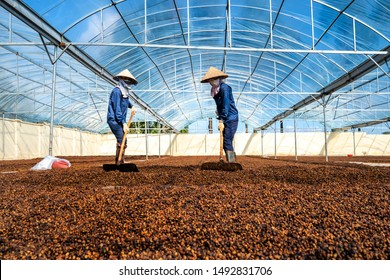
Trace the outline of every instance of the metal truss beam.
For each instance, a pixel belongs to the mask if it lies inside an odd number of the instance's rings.
[[[274,48],[264,48],[242,47],[228,47],[230,46],[223,47],[205,46],[183,45],[171,45],[148,43],[115,43],[93,42],[69,42],[69,41],[65,44],[69,44],[75,47],[78,46],[95,47],[100,46],[104,47],[147,48],[172,49],[200,50],[219,51],[227,51],[244,53],[257,52],[286,53],[294,53],[317,54],[337,54],[360,55],[384,55],[388,54],[388,51],[378,50],[371,51],[369,50],[338,50],[296,49]],[[44,45],[40,42],[0,42],[0,46],[21,46]],[[2,5],[1,1],[0,5]],[[46,45],[50,45],[49,43]],[[9,1],[11,0],[4,0]]]
[[[377,65],[381,65],[389,60],[390,60],[390,45],[383,49],[384,54],[377,54],[372,57],[366,60],[349,72],[345,74],[319,91],[316,95],[309,96],[297,103],[289,109],[277,115],[270,121],[264,125],[254,129],[257,131],[266,129],[276,122],[287,117],[292,114],[296,111],[310,104],[319,100],[328,95],[330,95],[341,88],[351,83],[365,75],[378,67]]]
[[[287,98],[287,97],[304,96],[312,96],[318,93],[316,92],[266,92],[248,91],[244,91],[243,94],[250,95],[265,95],[267,94],[272,95],[276,95],[281,96]],[[89,89],[67,90],[57,89],[57,91],[64,94],[71,93],[77,93],[100,94],[107,94],[107,90],[103,89],[99,89],[97,90],[93,89]],[[365,91],[354,91],[352,92],[342,93],[343,95],[346,94],[354,96],[359,96],[363,97],[371,95],[377,96],[390,95],[390,91],[369,92]],[[144,92],[153,93],[163,93],[167,91],[155,89],[131,89],[135,93],[146,93]],[[182,90],[172,90],[173,93],[193,93],[204,94],[204,91]],[[0,90],[0,93],[9,95],[13,95],[18,94],[13,92],[3,91]],[[36,90],[35,94],[44,94],[41,92]],[[207,95],[203,98],[209,100],[209,97]],[[46,86],[42,83],[38,83],[44,86]],[[37,83],[37,81],[30,80]],[[4,69],[1,65],[0,67]]]
[[[340,131],[352,129],[359,128],[367,127],[383,123],[388,122],[390,122],[390,117],[389,117],[381,119],[370,121],[352,125],[339,128],[335,128],[331,130],[334,131]]]
[[[62,49],[66,48],[66,53],[79,62],[91,71],[99,76],[112,85],[114,85],[113,75],[107,70],[93,59],[87,54],[81,50],[53,27],[35,12],[22,2],[13,0],[0,0],[0,6],[12,14],[28,26],[34,30],[40,35],[44,37],[56,46],[58,46]],[[151,114],[164,124],[176,132],[179,131],[170,124],[153,110],[141,99],[133,93],[132,99]],[[44,42],[40,43],[44,45]]]

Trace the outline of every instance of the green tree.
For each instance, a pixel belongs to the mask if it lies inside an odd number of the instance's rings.
[[[147,121],[146,123],[142,121],[138,122],[132,122],[130,126],[130,130],[129,133],[132,134],[144,134],[145,132],[145,123],[148,129],[147,128],[147,133],[149,134],[158,134],[160,131],[161,128],[161,133],[163,133],[167,130],[165,126],[161,127],[160,123],[155,121]]]
[[[184,127],[184,128],[180,130],[180,133],[188,133],[189,127],[188,126]]]

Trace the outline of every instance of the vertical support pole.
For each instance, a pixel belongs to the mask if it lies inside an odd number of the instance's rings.
[[[147,41],[147,0],[144,0],[144,42],[146,45]]]
[[[145,109],[144,113],[145,133],[144,131],[145,135],[145,145],[146,153],[145,157],[146,155],[146,160],[148,160],[148,130],[146,118],[146,111]]]
[[[174,87],[176,91],[177,88],[177,74],[176,63],[176,59],[174,59]]]
[[[9,42],[12,43],[12,31],[13,33],[12,28],[12,15],[13,14],[9,13]]]
[[[44,67],[43,66],[42,71],[43,83],[45,86],[43,86],[43,91],[44,95],[46,94],[46,71]],[[43,55],[42,60],[42,65],[45,65],[45,60]],[[34,112],[35,110],[35,103],[36,103],[34,100]]]
[[[207,134],[205,134],[205,138],[204,142],[205,144],[204,143],[205,147],[205,153],[207,156]]]
[[[353,37],[354,47],[354,51],[358,50],[356,48],[356,25],[355,18],[353,18]]]
[[[377,67],[376,70],[376,85],[377,87],[376,92],[380,92],[380,88],[379,81],[380,77],[379,76],[379,71]],[[371,98],[371,95],[370,96]]]
[[[3,111],[2,118],[2,136],[3,142],[2,140],[2,145],[3,161],[5,158],[5,115]]]
[[[294,110],[294,133],[295,149],[295,158],[296,162],[298,160],[297,155],[297,140],[296,125],[296,114]]]
[[[276,153],[277,155],[277,137],[276,133],[277,129],[277,125],[275,121],[274,134],[274,156],[275,160],[277,158]]]
[[[189,9],[190,5],[189,4],[189,0],[187,0],[187,45],[190,46],[190,13]]]
[[[101,21],[101,27],[100,25],[101,29],[101,41],[103,44],[104,40],[104,28],[103,21],[104,23],[103,18],[103,10],[100,11]]]
[[[37,156],[40,157],[45,156],[42,153],[42,148],[41,150],[42,144],[42,134],[43,134],[42,132],[43,126],[39,125],[37,129],[38,136],[36,137],[38,137],[37,141],[38,149]]]
[[[199,80],[201,76],[202,78],[202,56],[200,53],[199,58]],[[199,84],[201,85],[201,89],[200,89],[202,92],[203,88],[203,83]]]
[[[356,156],[356,149],[355,134],[355,128],[353,128],[353,156]]]
[[[14,99],[15,100],[14,109],[14,110],[17,115],[18,109],[18,100],[20,93],[20,86],[19,69],[19,55],[17,52],[16,57],[16,68],[17,73],[16,77],[17,87],[17,94]]]
[[[314,25],[314,17],[313,4],[313,0],[310,0],[311,17],[311,28],[312,44],[312,50],[316,49],[315,48],[315,42]]]
[[[269,12],[270,28],[270,44],[272,50],[273,47],[273,26],[272,22],[273,24],[272,9],[272,0],[269,0]]]
[[[73,104],[72,103],[71,99],[72,95],[72,69],[73,68],[69,67],[69,105]],[[95,89],[97,93],[97,75],[95,75]],[[71,61],[69,61],[69,65],[71,65]],[[88,87],[90,86],[88,82]],[[91,94],[90,97],[92,98]]]
[[[159,149],[158,153],[159,155],[159,159],[161,156],[161,126],[160,122],[158,122],[159,132]]]
[[[77,129],[76,131],[72,131],[72,155],[76,155],[74,156],[78,155],[78,151],[76,147],[77,142],[77,138],[76,138],[78,131]]]
[[[325,110],[326,106],[327,105],[323,104],[323,112],[324,128],[324,137],[325,143],[324,141],[325,154],[326,162],[328,162],[328,154],[327,139],[326,122],[326,117]]]
[[[171,158],[172,156],[172,131],[170,131],[169,134],[169,140],[170,146],[169,144],[170,154]]]
[[[51,110],[50,127],[49,146],[49,155],[52,156],[53,154],[53,142],[54,122],[54,117],[55,101],[56,81],[56,62],[53,65],[52,87],[51,106]],[[54,49],[54,60],[52,61],[56,61],[57,58],[57,46],[55,46]]]
[[[261,130],[261,156],[264,157],[263,145],[264,139],[264,130]]]
[[[228,28],[227,26],[228,30],[228,47],[231,47],[232,45],[232,40],[231,29],[232,31],[231,24],[231,5],[230,0],[228,0]]]
[[[83,150],[83,136],[82,138],[83,134],[81,130],[80,133],[80,156],[83,156],[84,155]]]
[[[222,71],[226,73],[227,72],[226,67],[227,69],[227,53],[225,53],[224,58],[224,62]]]
[[[14,155],[16,155],[12,158],[17,159],[18,159],[19,154],[18,141],[18,134],[19,136],[17,126],[19,122],[15,121],[13,122],[14,136],[14,144],[15,142]]]
[[[277,93],[276,98],[276,106],[278,109],[279,105],[278,103],[279,101],[279,95],[277,87],[277,69],[276,62],[272,63],[274,64],[274,91]]]
[[[251,68],[252,70],[251,63],[251,55],[249,55],[249,74],[248,72],[249,76],[250,88],[250,92],[252,95],[252,79],[251,70],[252,72]]]

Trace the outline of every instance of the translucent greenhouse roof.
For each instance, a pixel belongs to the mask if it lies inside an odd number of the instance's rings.
[[[390,2],[386,0],[267,0],[115,0],[53,0],[49,1],[29,0],[22,1],[2,0],[0,4],[0,113],[7,118],[16,118],[36,122],[50,122],[52,115],[54,124],[102,133],[109,131],[106,121],[108,98],[114,85],[113,76],[127,67],[140,83],[132,87],[133,99],[139,109],[135,120],[156,120],[176,131],[200,120],[215,118],[215,104],[209,94],[210,86],[199,82],[211,65],[228,73],[227,82],[232,88],[239,112],[240,121],[258,129],[266,129],[281,120],[291,121],[294,117],[318,123],[319,128],[325,122],[328,129],[348,128],[390,120]]]

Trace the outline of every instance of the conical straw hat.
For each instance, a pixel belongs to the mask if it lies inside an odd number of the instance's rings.
[[[208,70],[204,76],[201,80],[201,83],[207,83],[208,81],[208,80],[216,78],[223,78],[223,79],[228,77],[228,75],[223,72],[212,66],[208,69]]]
[[[114,80],[118,81],[118,78],[121,77],[129,79],[133,82],[132,83],[136,85],[138,83],[136,79],[134,77],[130,72],[128,69],[126,69],[122,71],[114,77]]]

